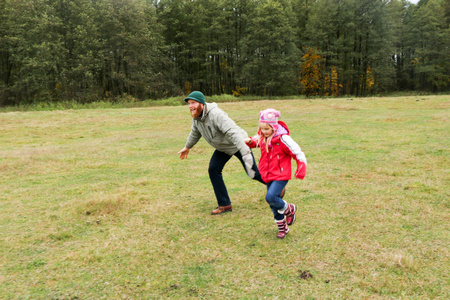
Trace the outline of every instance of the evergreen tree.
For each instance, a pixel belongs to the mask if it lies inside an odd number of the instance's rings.
[[[191,70],[190,59],[191,61],[191,36],[188,32],[187,29],[191,21],[187,13],[189,6],[189,2],[185,0],[162,0],[155,3],[158,21],[159,23],[163,25],[163,32],[164,42],[167,47],[167,54],[171,61],[173,80],[179,87],[185,86],[185,93],[188,94],[191,90],[190,74]]]
[[[97,0],[2,0],[0,4],[0,105],[29,103],[35,101],[57,101],[71,99],[85,101],[129,95],[140,99],[165,97],[202,89],[207,95],[223,93],[269,95],[292,95],[301,91],[308,94],[331,95],[347,94],[364,95],[407,89],[437,92],[449,90],[450,86],[450,5],[448,0],[421,0],[416,6],[405,0]],[[314,70],[314,76],[306,76],[306,63],[314,56],[310,49],[316,49],[321,67]]]
[[[411,20],[411,8],[410,3],[406,0],[397,0],[395,1],[390,1],[387,6],[388,19],[390,20],[390,24],[393,42],[393,48],[392,59],[395,70],[395,78],[393,90],[403,90],[408,89],[408,74],[406,70],[408,63],[411,59],[410,55],[411,51],[407,46],[407,31],[406,24]]]
[[[5,1],[0,1],[0,106],[7,104],[8,98],[10,98],[9,86],[11,82],[12,78],[12,72],[11,49],[13,48],[14,42],[10,34],[11,30],[11,21],[8,17],[9,13],[9,7]]]
[[[386,8],[386,2],[379,0],[323,0],[318,2],[312,7],[309,17],[309,21],[306,27],[307,43],[310,47],[317,47],[326,60],[326,70],[327,77],[337,71],[339,86],[343,87],[343,93],[349,94],[362,95],[373,92],[375,88],[379,91],[388,90],[394,77],[391,57],[393,50],[392,41],[390,37],[390,25]],[[367,82],[375,81],[368,86]]]
[[[242,68],[239,81],[241,86],[247,87],[252,94],[269,95],[279,95],[292,94],[295,89],[297,71],[295,66],[299,59],[299,53],[295,43],[295,32],[292,26],[295,22],[293,11],[290,1],[281,1],[269,0],[257,6],[255,14],[251,20],[242,42],[243,52],[243,68]]]
[[[165,47],[162,35],[162,28],[157,22],[155,7],[149,2],[134,0],[111,0],[98,3],[98,8],[101,22],[99,28],[100,37],[102,42],[99,50],[102,58],[101,73],[101,81],[103,90],[114,95],[122,95],[126,94],[133,95],[139,98],[155,98],[170,94],[173,87],[168,76],[164,73],[165,69],[171,69],[166,55],[163,51]]]
[[[414,80],[416,89],[427,90],[434,92],[446,90],[450,87],[449,49],[450,41],[450,33],[445,15],[444,6],[445,1],[435,0],[422,1],[422,0],[414,11],[413,16],[408,28],[411,33],[411,37],[409,43],[414,50],[411,67],[412,72],[415,76]]]

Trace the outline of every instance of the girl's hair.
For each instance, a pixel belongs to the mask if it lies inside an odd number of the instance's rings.
[[[273,130],[272,135],[267,138],[266,138],[261,134],[261,123],[260,121],[258,129],[256,146],[259,147],[260,147],[262,141],[264,138],[266,142],[265,145],[266,151],[268,154],[269,150],[269,145],[272,138],[275,134],[276,131],[272,125],[267,123],[263,123],[269,125],[272,129]]]

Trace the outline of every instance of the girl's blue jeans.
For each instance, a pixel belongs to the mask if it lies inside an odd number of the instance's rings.
[[[267,183],[267,189],[266,200],[268,204],[269,204],[274,216],[275,220],[279,221],[283,220],[285,216],[284,215],[279,213],[278,210],[283,210],[285,207],[286,203],[280,196],[283,189],[287,184],[288,182],[287,180],[285,181],[274,181]]]

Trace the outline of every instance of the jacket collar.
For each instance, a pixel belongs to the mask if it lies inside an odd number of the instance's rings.
[[[204,121],[206,117],[210,112],[211,111],[217,107],[218,107],[216,103],[205,103],[202,113],[200,117],[199,117],[195,119],[203,122]]]

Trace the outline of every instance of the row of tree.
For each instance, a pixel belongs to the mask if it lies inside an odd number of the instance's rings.
[[[448,91],[450,87],[450,0],[421,0],[416,6],[405,0],[0,0],[0,105],[18,104],[44,100],[49,101],[71,100],[86,101],[129,95],[139,99],[153,99],[186,93],[192,90],[201,90],[207,94],[292,95],[296,94],[319,95],[353,94],[357,96],[401,90]]]

